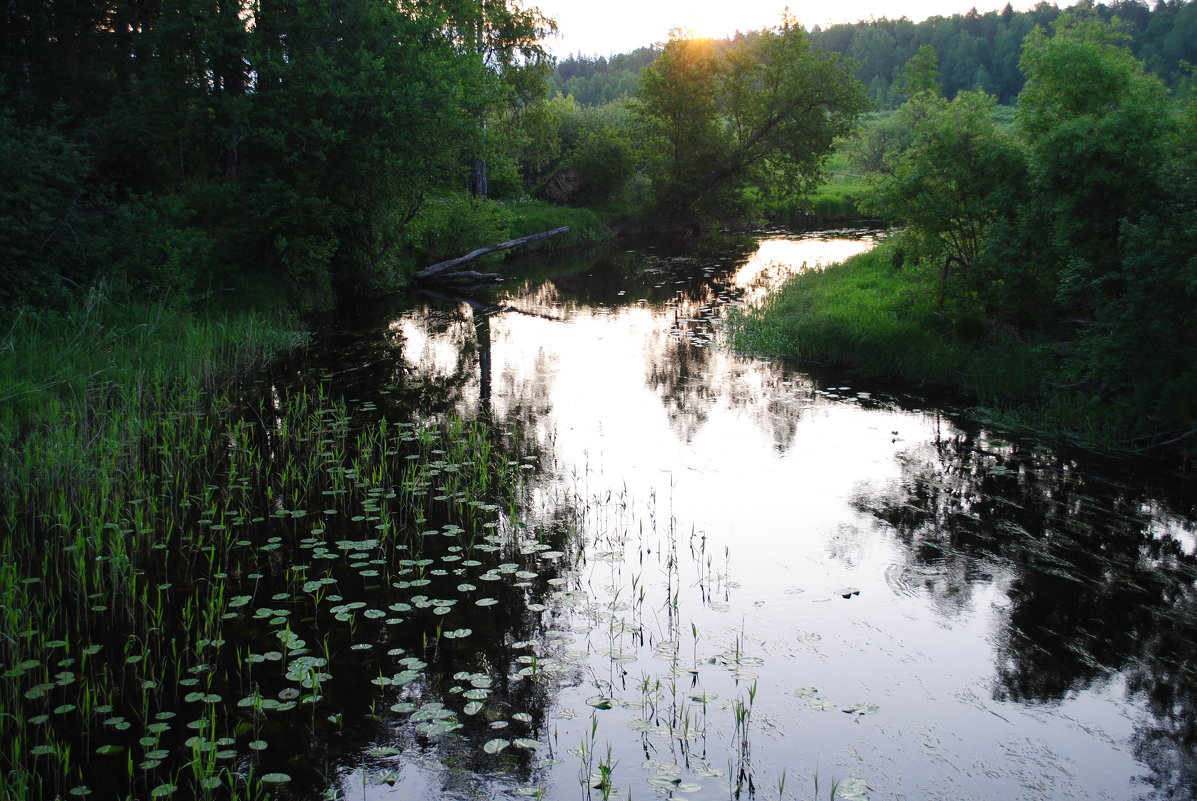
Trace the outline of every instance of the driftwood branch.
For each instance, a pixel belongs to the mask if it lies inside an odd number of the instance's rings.
[[[490,253],[511,249],[533,241],[543,239],[569,231],[568,225],[558,228],[543,232],[476,249],[465,255],[435,264],[420,271],[413,277],[416,282],[420,282],[432,280],[455,280],[460,273],[455,271],[457,267]],[[474,277],[483,276],[476,273]]]

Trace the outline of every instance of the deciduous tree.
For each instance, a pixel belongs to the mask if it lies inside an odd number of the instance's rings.
[[[940,296],[983,293],[998,276],[979,268],[993,228],[1013,221],[1025,170],[1024,158],[1016,143],[994,123],[995,99],[982,93],[961,92],[952,102],[924,90],[897,110],[898,126],[909,130],[911,138],[906,146],[886,156],[886,171],[874,175],[866,205],[870,212],[905,225],[907,239],[917,246],[914,250],[940,263]]]
[[[823,159],[835,138],[847,133],[867,102],[863,88],[837,55],[812,49],[803,29],[787,16],[778,27],[743,37],[721,52],[712,41],[673,37],[657,60],[643,71],[637,107],[650,135],[648,146],[657,163],[656,188],[659,205],[678,220],[715,217],[733,207],[736,194],[748,184],[777,193],[799,192],[811,187],[819,176]]]

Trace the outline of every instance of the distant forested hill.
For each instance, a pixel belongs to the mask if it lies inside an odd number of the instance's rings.
[[[580,55],[570,56],[557,62],[552,79],[552,86],[559,94],[572,96],[583,106],[597,106],[633,94],[638,87],[640,70],[652,62],[660,51],[654,47],[643,47],[627,54],[614,55],[609,59],[602,56],[589,57]]]
[[[856,76],[866,85],[876,106],[889,108],[904,100],[900,77],[902,67],[925,43],[934,46],[940,67],[939,82],[949,97],[962,90],[983,90],[995,95],[1002,104],[1012,104],[1024,82],[1017,65],[1024,36],[1037,25],[1047,26],[1061,14],[1058,7],[1043,1],[1027,12],[1015,12],[1009,4],[1000,12],[979,13],[975,9],[948,17],[936,16],[917,23],[905,18],[882,19],[810,30],[814,46],[843,53],[857,62]],[[1075,7],[1106,21],[1117,17],[1122,23],[1133,54],[1177,94],[1192,91],[1197,60],[1197,3],[1193,0],[1161,0],[1152,7],[1141,0],[1116,0],[1108,4],[1081,3]],[[647,47],[612,58],[572,56],[558,62],[552,83],[558,92],[573,96],[581,105],[599,105],[635,92],[640,69],[654,59],[658,50]]]

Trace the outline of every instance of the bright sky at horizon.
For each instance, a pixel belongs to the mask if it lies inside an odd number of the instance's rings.
[[[787,5],[786,0],[739,0],[735,2],[712,0],[606,0],[599,2],[576,0],[524,0],[522,5],[539,7],[542,13],[558,22],[560,36],[546,41],[547,48],[559,58],[573,54],[609,56],[667,40],[670,29],[687,27],[699,36],[722,37],[741,31],[756,30],[776,24]],[[878,0],[842,0],[832,3],[809,0],[792,0],[788,4],[791,12],[805,28],[887,17],[891,19],[905,17],[917,22],[931,16],[967,12],[973,5],[982,13],[1003,8],[1007,0],[908,0],[902,4]],[[1011,2],[1015,9],[1024,10],[1034,2]]]

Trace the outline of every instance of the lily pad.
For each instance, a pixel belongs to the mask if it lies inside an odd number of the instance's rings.
[[[870,788],[866,780],[862,778],[849,778],[839,782],[835,792],[835,798],[847,801],[869,801],[869,797],[868,792]]]
[[[484,743],[483,750],[489,754],[498,754],[512,743],[508,740],[500,738],[496,738]]]

